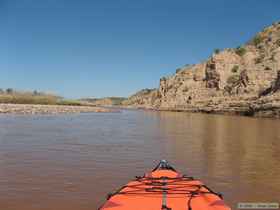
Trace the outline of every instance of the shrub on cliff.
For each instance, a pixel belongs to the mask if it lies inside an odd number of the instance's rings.
[[[240,56],[242,57],[242,56],[246,54],[246,49],[243,47],[239,47],[235,49],[235,53]]]
[[[239,75],[232,75],[228,77],[227,82],[230,86],[231,85],[237,83],[239,80]]]
[[[231,70],[232,73],[237,73],[239,68],[239,66],[238,65],[234,65],[232,69]]]
[[[215,49],[214,52],[215,54],[219,54],[220,53],[220,49]]]
[[[255,46],[257,46],[263,41],[263,37],[262,37],[259,35],[258,35],[254,37],[252,41]]]

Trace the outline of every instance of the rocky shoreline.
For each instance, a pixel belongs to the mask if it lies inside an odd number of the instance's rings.
[[[105,113],[111,112],[115,112],[117,111],[111,109],[98,107],[88,106],[79,106],[59,105],[44,105],[24,104],[0,104],[0,114],[18,114],[25,115],[46,114],[52,114],[50,115],[57,114],[62,114],[83,113],[96,113],[100,112]]]
[[[205,101],[200,105],[180,107],[163,108],[155,109],[158,111],[165,111],[188,112],[192,112],[212,114],[236,115],[243,116],[269,118],[280,119],[280,95],[276,96],[270,96],[260,99],[247,99],[232,101],[223,101],[226,100],[222,98],[220,99]]]
[[[224,97],[219,97],[211,98],[207,100],[203,100],[195,104],[180,105],[176,105],[172,107],[155,107],[147,105],[129,105],[119,106],[119,108],[128,109],[136,109],[154,111],[160,111],[183,112],[199,113],[214,114],[235,115],[253,117],[271,118],[280,119],[280,92],[275,94],[259,98],[257,97],[246,98],[238,97],[233,100],[228,100]]]

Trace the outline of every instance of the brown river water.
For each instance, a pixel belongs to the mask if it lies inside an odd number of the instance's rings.
[[[43,116],[30,116],[0,115],[0,210],[96,210],[105,199],[106,195],[125,184],[136,175],[141,175],[156,165],[160,159],[167,159],[177,170],[200,179],[215,191],[222,192],[226,201],[233,209],[237,209],[237,202],[280,202],[280,120],[262,119],[232,116],[213,115],[165,112],[132,111],[124,111],[120,113],[100,113],[73,115]]]

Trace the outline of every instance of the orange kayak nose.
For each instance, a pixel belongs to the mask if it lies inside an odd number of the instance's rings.
[[[141,177],[137,177],[115,192],[109,195],[107,201],[98,210],[231,210],[223,201],[221,194],[214,192],[200,181],[188,176],[178,173],[167,161],[163,160],[155,167],[155,169]]]

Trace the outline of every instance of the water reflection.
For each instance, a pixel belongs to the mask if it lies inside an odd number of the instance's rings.
[[[264,202],[278,201],[280,196],[280,159],[279,155],[280,145],[280,121],[267,119],[257,119],[241,117],[165,112],[144,112],[124,111],[123,113],[70,115],[62,116],[0,116],[0,209],[15,210],[56,209],[67,210],[76,209],[84,210],[97,208],[109,192],[123,184],[136,175],[140,175],[148,169],[152,168],[159,159],[167,159],[175,165],[178,170],[200,178],[213,188],[224,193],[227,202],[234,207],[237,202],[245,201]]]

